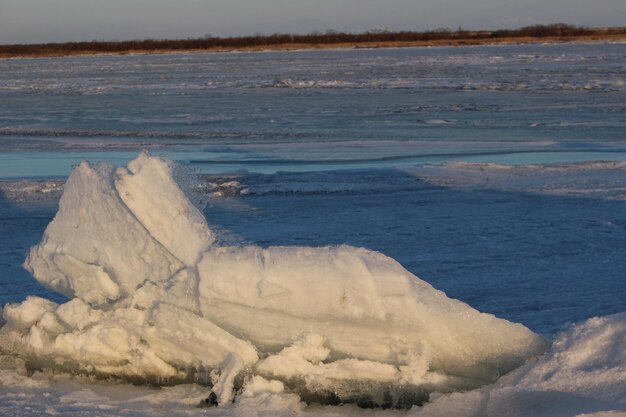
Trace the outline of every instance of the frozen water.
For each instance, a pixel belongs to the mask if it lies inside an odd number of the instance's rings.
[[[547,221],[554,221],[564,216],[580,226],[591,248],[608,238],[615,252],[612,263],[617,269],[614,281],[607,281],[609,293],[594,290],[590,303],[608,302],[611,293],[619,294],[619,276],[619,262],[623,260],[623,246],[607,232],[620,225],[619,216],[623,192],[623,163],[589,163],[576,165],[513,166],[469,164],[417,167],[401,175],[395,175],[390,171],[372,171],[306,174],[244,175],[209,178],[209,183],[199,182],[196,190],[209,193],[217,183],[247,204],[255,204],[262,212],[272,207],[278,217],[283,219],[279,205],[290,211],[296,224],[313,212],[301,209],[318,200],[320,204],[313,204],[312,211],[327,205],[327,212],[320,212],[310,220],[322,225],[321,216],[328,222],[330,213],[339,217],[317,232],[329,232],[347,219],[334,209],[336,200],[351,201],[350,206],[357,207],[367,201],[379,201],[384,205],[391,195],[395,201],[410,202],[420,195],[423,202],[425,196],[433,207],[421,203],[420,213],[430,221],[438,222],[433,215],[446,205],[449,209],[455,192],[471,194],[459,197],[459,210],[468,211],[468,198],[478,199],[479,206],[505,204],[502,213],[491,211],[490,224],[505,223],[518,203],[506,203],[505,196],[491,193],[526,193],[530,202],[535,201],[548,190],[557,189],[557,201],[543,203]],[[215,326],[196,315],[183,311],[199,311],[200,307],[185,291],[190,276],[178,273],[164,291],[156,284],[144,285],[132,295],[135,308],[141,311],[153,309],[149,315],[132,313],[132,309],[118,309],[115,315],[103,314],[77,298],[58,306],[36,298],[28,299],[22,311],[40,315],[35,331],[28,331],[27,341],[35,346],[44,346],[48,335],[67,331],[67,327],[79,330],[73,338],[61,337],[56,345],[55,355],[66,358],[62,369],[76,369],[76,358],[97,352],[101,361],[90,364],[101,371],[132,377],[131,372],[143,369],[150,363],[152,372],[178,372],[176,368],[195,361],[200,369],[203,364],[216,363],[225,367],[227,363],[216,346],[209,352],[192,348],[224,340],[228,347],[236,341],[221,337]],[[623,352],[619,345],[624,339],[620,332],[624,317],[597,319],[572,327],[575,331],[558,336],[553,349],[544,357],[510,374],[512,379],[501,379],[496,385],[465,393],[431,397],[433,402],[414,412],[423,415],[500,415],[503,409],[515,415],[525,415],[529,403],[542,415],[568,415],[622,409],[620,381],[622,362],[613,352]],[[254,377],[255,383],[236,398],[237,406],[227,413],[240,413],[267,410],[276,415],[306,412],[298,397],[283,391],[295,388],[307,399],[329,398],[315,384],[320,380],[327,382],[329,375],[343,375],[347,372],[361,377],[357,390],[378,391],[362,376],[375,374],[381,382],[397,371],[394,365],[376,365],[365,359],[353,364],[344,359],[314,361],[326,358],[328,346],[314,335],[285,349],[258,364],[267,377],[291,380],[288,387]],[[169,407],[178,409],[184,404],[196,404],[208,396],[208,391],[188,386],[157,394],[138,390],[130,402],[129,394],[121,395],[114,386],[87,385],[79,380],[70,382],[42,376],[34,380],[15,373],[19,363],[9,361],[10,365],[2,375],[4,387],[0,392],[8,400],[4,408],[9,410],[25,406],[53,410],[67,414],[105,405],[113,410],[130,407],[126,415],[140,415],[148,409],[155,414],[173,412]],[[275,242],[285,242],[280,233],[298,236],[297,230],[272,227],[282,220],[272,220],[271,212],[263,216],[271,223],[265,228],[251,228],[249,214],[258,213],[230,203],[231,199],[214,196],[208,212],[210,219],[227,227],[233,226],[238,234],[254,240],[273,231]],[[524,273],[528,275],[523,282],[507,281],[513,290],[511,308],[516,305],[527,310],[526,302],[534,303],[547,284],[542,280],[541,265],[534,266],[532,255],[524,264],[509,264],[510,274]],[[19,205],[49,204],[63,184],[44,182],[3,183],[6,194]],[[157,357],[170,361],[176,366],[156,362],[148,352],[129,348],[137,341],[130,335],[146,325],[146,319],[151,323],[165,329],[176,329],[176,333],[151,334],[145,331],[140,339],[158,349]],[[590,221],[597,221],[598,212],[615,217],[596,241],[583,222],[576,221],[577,210]],[[27,327],[34,322],[15,308],[7,308],[4,313],[17,329]],[[300,244],[318,241],[339,241],[345,231],[339,229],[324,236],[300,236]],[[481,273],[476,271],[471,261],[458,271],[469,278],[466,282],[467,288],[475,286]],[[308,380],[297,382],[280,369],[296,369],[294,362],[307,371]],[[357,398],[353,383],[342,384],[334,381],[333,390]],[[349,215],[356,223],[361,215],[371,219],[372,213],[393,213],[393,211],[370,208],[359,214],[359,210]],[[153,299],[169,300],[170,304],[177,299],[183,309],[154,308]],[[572,271],[573,280],[578,269],[584,281],[577,281],[576,286],[586,283],[583,265],[593,263],[582,258]],[[370,222],[373,234],[380,238],[380,225],[393,226],[393,220],[387,218],[384,223]],[[530,236],[533,247],[553,233],[548,230],[545,238],[537,230]],[[448,283],[448,287],[462,296],[463,280]],[[602,252],[591,252],[591,257],[596,258],[601,254],[611,257],[610,246],[598,246]],[[520,285],[535,295],[516,296],[514,288]],[[495,293],[485,295],[484,302],[501,303]],[[184,350],[170,342],[181,338],[189,341]],[[533,323],[533,316],[545,321],[546,315],[537,311],[536,315],[521,315]],[[594,288],[602,288],[609,275],[593,281]],[[557,324],[567,320],[558,309],[551,309],[557,316]],[[130,356],[117,367],[111,357]],[[566,299],[577,292],[559,291],[559,299]],[[425,369],[418,361],[411,369],[419,374]],[[427,381],[433,389],[440,381],[433,375]],[[397,246],[386,243],[387,249],[402,256]],[[428,269],[426,259],[422,258],[416,270]],[[577,362],[563,363],[564,358],[584,358]],[[11,397],[16,388],[25,394],[19,398]],[[579,294],[589,297],[590,291],[583,286]],[[228,390],[220,389],[221,398],[229,398]],[[580,190],[585,187],[590,191],[582,200]],[[562,200],[571,187],[574,197]],[[533,275],[537,275],[537,289],[532,289]],[[449,273],[433,270],[429,274],[435,276]],[[439,245],[444,244],[446,232],[442,229],[444,235],[439,237]],[[545,299],[558,305],[557,299],[548,295]],[[366,234],[356,242],[370,242]],[[149,404],[160,404],[159,411],[154,411]],[[548,187],[537,187],[542,177]],[[347,407],[343,414],[359,413]],[[176,356],[166,356],[171,349],[176,349]],[[77,167],[76,176],[88,166]],[[581,233],[569,229],[570,237]],[[315,414],[334,413],[319,409]],[[218,233],[218,240],[223,241],[227,237]],[[618,295],[616,308],[624,298]],[[406,254],[406,259],[415,258],[414,254]],[[112,173],[110,169],[102,169],[101,173]],[[237,222],[229,226],[229,217]],[[57,190],[49,194],[40,190]],[[557,385],[546,385],[546,379]],[[557,259],[544,252],[544,257]],[[107,335],[105,340],[97,337],[103,334]],[[298,209],[298,200],[305,205]],[[599,394],[598,385],[606,395]],[[548,207],[555,204],[554,213]],[[440,206],[436,203],[438,198],[442,198]],[[438,280],[445,287],[447,281]],[[246,187],[250,192],[240,193]],[[38,398],[47,398],[43,404]],[[559,232],[566,240],[568,235]],[[247,350],[243,344],[241,353]],[[349,222],[345,227],[354,227]]]
[[[0,236],[0,304],[25,302],[25,308],[5,308],[5,313],[28,343],[42,347],[55,339],[55,373],[48,370],[51,357],[30,356],[27,363],[11,352],[27,352],[4,339],[0,360],[0,414],[51,414],[196,415],[196,404],[209,397],[210,388],[192,384],[160,389],[92,379],[109,372],[130,378],[140,370],[173,377],[133,382],[164,384],[192,380],[213,382],[223,404],[235,392],[235,406],[202,412],[211,415],[363,415],[357,408],[306,406],[301,400],[333,400],[332,393],[311,389],[329,383],[329,376],[359,375],[360,380],[333,383],[333,391],[367,405],[360,392],[375,393],[383,403],[385,391],[414,402],[425,399],[423,390],[405,398],[386,381],[404,365],[407,375],[427,376],[430,391],[436,391],[437,373],[422,374],[428,361],[416,360],[407,365],[343,357],[329,347],[329,339],[313,333],[286,346],[267,344],[271,356],[260,358],[265,377],[237,371],[242,363],[256,361],[249,344],[235,342],[252,326],[218,314],[187,289],[198,277],[195,254],[224,247],[261,271],[275,271],[268,259],[285,257],[275,246],[356,245],[382,252],[451,296],[483,311],[526,326],[554,341],[552,350],[485,387],[461,393],[431,394],[429,403],[409,413],[424,416],[479,416],[572,415],[623,415],[623,335],[625,284],[624,135],[626,45],[619,44],[525,45],[417,49],[86,57],[0,60],[0,152]],[[140,264],[126,265],[123,251],[102,259],[91,258],[88,239],[76,234],[77,244],[66,246],[95,262],[82,264],[73,257],[42,253],[53,270],[97,276],[94,285],[84,286],[55,281],[67,296],[44,289],[21,266],[29,248],[39,242],[57,209],[67,176],[84,158],[93,161],[89,168],[98,172],[98,160],[125,166],[143,147],[207,174],[189,182],[197,200],[210,201],[205,213],[211,224],[207,239],[174,240],[178,227],[196,236],[204,230],[201,216],[165,229],[155,226],[156,213],[190,212],[185,206],[158,208],[135,217],[148,260],[158,245],[179,263],[169,279],[147,278],[135,289],[118,284],[116,274],[141,270]],[[141,176],[158,174],[150,166],[144,173],[137,163],[137,170],[113,172],[81,202],[99,193],[115,197],[123,186],[139,199],[103,198],[116,211],[148,202],[159,188],[141,196]],[[246,300],[285,308],[279,287],[262,285],[258,291],[271,297]],[[89,378],[68,375],[85,364],[85,356],[93,360]],[[307,371],[308,378],[287,377],[294,362]],[[131,229],[120,227],[109,243],[124,240]],[[67,218],[61,221],[92,234],[93,229]],[[61,239],[50,239],[60,254],[65,250]],[[226,348],[237,345],[238,356],[228,357]],[[407,412],[379,411],[372,415],[403,415]],[[159,333],[146,330],[157,325],[170,331]],[[213,363],[224,372],[209,374]],[[253,273],[237,279],[259,280]],[[168,247],[146,242],[171,241]],[[122,306],[132,291],[132,305]],[[97,269],[100,260],[111,266]],[[210,352],[200,346],[214,344]]]
[[[422,167],[398,170],[361,170],[336,172],[220,175],[204,177],[193,187],[202,199],[211,201],[206,211],[221,244],[255,243],[264,246],[346,244],[368,247],[386,253],[448,294],[484,311],[524,324],[545,335],[552,335],[566,323],[622,311],[626,290],[623,285],[625,211],[623,205],[626,178],[620,163],[594,163],[518,166],[463,164]],[[4,233],[0,235],[2,255],[2,303],[21,301],[27,294],[36,294],[62,302],[62,297],[42,290],[20,266],[29,248],[40,240],[46,226],[53,218],[62,182],[0,182],[5,198],[0,206]]]
[[[0,177],[67,176],[72,166],[85,159],[126,164],[144,147],[213,173],[240,169],[259,170],[269,173],[281,170],[313,171],[350,167],[364,168],[385,164],[442,162],[476,156],[503,163],[497,156],[518,157],[518,162],[560,162],[595,159],[624,160],[624,112],[626,45],[617,44],[529,45],[260,53],[71,57],[56,59],[0,59],[0,93],[8,99],[0,101],[0,151]],[[80,152],[59,154],[58,150]]]

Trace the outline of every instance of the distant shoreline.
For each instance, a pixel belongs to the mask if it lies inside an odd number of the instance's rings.
[[[352,34],[331,32],[302,35],[278,34],[266,36],[262,35],[232,38],[206,38],[179,40],[153,40],[106,42],[102,41],[38,44],[26,45],[0,45],[0,58],[25,58],[106,55],[189,53],[281,51],[332,49],[365,49],[386,48],[494,45],[544,43],[601,42],[626,42],[626,27],[593,29],[558,24],[545,26],[541,25],[513,30],[483,31],[465,31],[461,29],[454,32],[446,30],[423,32],[368,32],[360,34]]]

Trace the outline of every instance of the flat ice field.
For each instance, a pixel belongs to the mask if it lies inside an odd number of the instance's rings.
[[[109,57],[2,61],[0,139],[0,409],[0,415],[142,415],[505,416],[626,416],[626,246],[625,45],[609,44],[235,54]]]

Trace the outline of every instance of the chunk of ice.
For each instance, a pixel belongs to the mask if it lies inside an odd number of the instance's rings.
[[[361,401],[376,390],[373,402],[388,401],[389,393],[404,390],[415,393],[416,402],[424,399],[422,392],[467,389],[491,382],[546,349],[546,341],[523,326],[476,311],[466,304],[448,297],[412,274],[391,258],[370,250],[346,246],[314,248],[302,247],[218,247],[202,214],[187,199],[174,180],[171,163],[143,153],[126,168],[81,163],[68,179],[57,215],[49,225],[40,244],[32,248],[24,265],[43,284],[73,299],[60,306],[35,297],[4,309],[5,324],[0,343],[11,343],[25,360],[42,367],[57,367],[98,374],[142,378],[198,379],[201,372],[217,368],[223,371],[213,390],[219,403],[231,402],[235,377],[241,372],[282,380],[292,388],[315,394],[327,392]]]

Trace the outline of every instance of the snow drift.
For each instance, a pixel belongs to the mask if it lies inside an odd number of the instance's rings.
[[[405,270],[399,263],[377,252],[348,246],[313,248],[301,247],[223,247],[215,245],[214,235],[200,211],[189,201],[173,179],[171,162],[143,153],[126,168],[81,163],[69,177],[55,218],[49,225],[40,244],[32,248],[24,264],[40,283],[71,299],[60,305],[35,297],[4,308],[0,347],[23,358],[31,368],[51,368],[161,382],[197,380],[212,383],[215,403],[230,402],[236,389],[254,375],[280,380],[306,398],[385,405],[408,405],[422,402],[429,393],[471,389],[493,381],[546,349],[545,340],[524,327],[474,310],[466,304],[450,298]]]
[[[568,326],[556,336],[550,351],[499,379],[495,384],[468,392],[442,395],[427,405],[411,412],[410,417],[465,417],[469,416],[492,417],[508,416],[515,417],[565,417],[585,415],[623,417],[626,413],[626,312],[609,316],[595,317]]]

